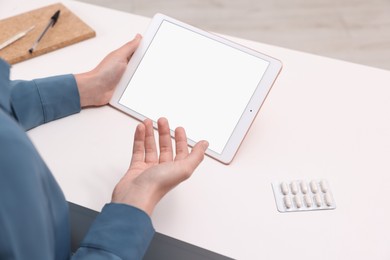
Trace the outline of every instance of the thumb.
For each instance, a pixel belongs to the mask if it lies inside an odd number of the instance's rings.
[[[205,153],[209,145],[209,143],[208,142],[203,140],[204,141],[200,141],[197,143],[195,145],[192,149],[191,153],[187,156],[186,160],[187,160],[189,164],[191,169],[194,170],[198,167],[199,164],[203,161]]]
[[[127,62],[128,62],[135,51],[139,45],[140,42],[142,38],[143,37],[139,34],[137,34],[133,40],[125,44],[117,50],[117,54],[124,58],[126,58]]]

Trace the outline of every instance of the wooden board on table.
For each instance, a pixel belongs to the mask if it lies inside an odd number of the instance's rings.
[[[4,42],[8,39],[21,32],[28,30],[30,27],[35,26],[27,35],[6,47],[0,50],[0,57],[9,63],[13,64],[41,55],[96,36],[96,32],[61,3],[57,3],[1,20],[0,21],[0,43]],[[60,10],[60,15],[56,24],[47,31],[37,46],[34,52],[30,53],[28,51],[45,28],[53,15],[58,10]]]

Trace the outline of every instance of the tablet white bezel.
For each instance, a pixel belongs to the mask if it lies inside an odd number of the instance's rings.
[[[282,67],[282,63],[278,60],[248,48],[218,36],[194,27],[162,14],[156,14],[153,19],[139,46],[129,62],[128,66],[115,91],[110,103],[114,107],[141,121],[147,118],[136,111],[135,111],[121,104],[120,100],[137,68],[145,54],[160,26],[165,21],[167,21],[222,43],[249,54],[270,62],[260,82],[248,103],[244,112],[239,120],[224,149],[221,154],[209,149],[206,152],[207,155],[225,164],[229,164],[232,160],[264,101]],[[188,142],[191,147],[196,143],[188,135]],[[157,122],[153,120],[154,127],[157,128]],[[171,135],[173,136],[175,130],[171,129]]]

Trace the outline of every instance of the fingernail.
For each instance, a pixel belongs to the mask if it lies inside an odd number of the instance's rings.
[[[202,145],[204,150],[208,150],[207,149],[209,145],[210,144],[206,141],[203,141]]]

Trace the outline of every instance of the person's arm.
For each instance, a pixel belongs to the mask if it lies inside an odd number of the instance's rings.
[[[194,146],[191,152],[189,152],[185,130],[180,127],[175,130],[175,157],[173,153],[169,125],[166,119],[162,118],[158,120],[159,143],[159,153],[156,147],[156,142],[154,136],[152,122],[148,120],[138,126],[135,133],[133,151],[131,163],[127,172],[113,190],[112,203],[106,205],[95,221],[75,254],[73,259],[142,259],[153,236],[154,231],[151,225],[150,218],[155,207],[162,197],[172,189],[191,176],[194,171],[204,158],[204,153],[208,146],[207,141],[201,141]]]
[[[75,79],[73,75],[64,75],[29,81],[21,81],[19,80],[11,82],[11,105],[13,116],[25,130],[27,130],[48,122],[79,112],[81,108],[80,105],[80,98]]]
[[[195,145],[191,152],[188,151],[187,139],[183,127],[175,130],[176,153],[174,157],[168,123],[165,119],[160,119],[158,124],[160,154],[157,150],[154,138],[152,122],[148,120],[138,126],[135,133],[132,161],[127,172],[116,186],[112,198],[112,202],[106,205],[93,224],[73,258],[78,259],[142,259],[145,252],[153,236],[154,232],[150,218],[154,208],[161,198],[170,190],[189,177],[203,159],[204,153],[207,148],[207,142],[201,142]],[[87,73],[75,75],[73,79],[70,75],[65,81],[74,81],[69,88],[73,92],[76,85],[79,96],[79,107],[104,105],[110,100],[113,91],[126,67],[127,63],[139,42],[139,35],[136,39],[110,54],[93,70]],[[42,101],[41,87],[36,87],[35,91],[22,98],[24,91],[14,94],[11,104],[16,119],[27,129],[46,122],[44,113],[39,111],[46,103]],[[42,114],[33,120],[23,116],[29,109],[36,109],[35,113]],[[50,110],[54,105],[49,105],[49,110],[53,115],[46,120],[53,120],[65,115],[65,113],[58,115]],[[29,100],[32,96],[39,99],[26,106],[22,103],[24,98]],[[15,86],[19,84],[33,84],[31,83],[16,82]],[[49,259],[49,252],[46,256],[39,259]],[[45,84],[47,79],[37,84]],[[38,247],[33,252],[40,252]],[[46,243],[42,239],[38,243]],[[48,232],[48,234],[55,234],[55,232]],[[44,94],[46,89],[42,87]],[[50,94],[50,100],[54,97]],[[51,93],[51,89],[46,93]],[[45,246],[50,249],[50,245]]]
[[[72,259],[72,260],[87,259],[95,260],[104,259],[142,259],[155,233],[150,217],[143,211],[137,208],[123,204],[111,203],[105,205],[101,212],[96,218]]]
[[[97,67],[88,72],[74,75],[66,75],[51,77],[29,81],[21,81],[19,80],[11,82],[11,100],[12,115],[26,131],[27,130],[48,122],[79,112],[82,107],[99,106],[107,104],[111,98],[115,88],[124,72],[128,62],[138,45],[141,38],[138,34],[135,39],[109,54],[103,60]]]

